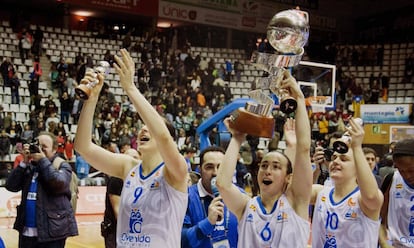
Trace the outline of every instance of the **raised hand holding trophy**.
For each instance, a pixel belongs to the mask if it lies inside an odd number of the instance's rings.
[[[82,84],[78,85],[75,89],[75,92],[81,99],[86,100],[90,97],[91,89],[97,85],[98,83],[97,74],[107,74],[110,67],[110,64],[106,61],[100,61],[96,67],[92,69],[93,68],[87,68],[87,72],[92,70],[95,74],[95,80],[86,84]]]
[[[298,65],[304,53],[304,46],[307,42],[309,35],[309,22],[308,13],[297,9],[291,9],[277,13],[270,21],[267,28],[267,38],[270,44],[276,50],[272,53],[256,52],[252,55],[251,62],[257,67],[264,70],[269,73],[269,77],[260,79],[259,84],[263,88],[268,88],[279,98],[280,104],[280,109],[283,113],[290,114],[296,110],[297,104],[295,100],[284,90],[280,89],[280,84],[284,78],[283,77],[283,72],[288,68]]]
[[[304,51],[303,47],[307,42],[309,35],[309,22],[308,13],[297,9],[292,9],[279,12],[270,20],[267,29],[267,39],[275,51],[269,53],[261,51],[253,52],[251,59],[251,63],[258,68],[266,71],[270,76],[258,79],[256,83],[260,89],[250,92],[249,96],[257,102],[247,102],[245,108],[240,108],[232,114],[233,125],[236,130],[255,136],[269,138],[273,138],[274,126],[274,120],[271,114],[274,103],[272,99],[264,94],[261,89],[269,89],[280,99],[280,110],[285,113],[289,114],[295,111],[297,106],[296,100],[290,96],[289,92],[279,87],[284,77],[284,71],[288,68],[298,65],[303,55]]]

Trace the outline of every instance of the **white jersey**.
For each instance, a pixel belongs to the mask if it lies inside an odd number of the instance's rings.
[[[404,180],[397,169],[394,173],[393,180],[390,189],[389,194],[388,217],[388,226],[389,236],[392,241],[394,247],[414,247],[414,189],[408,186],[404,181]]]
[[[163,173],[164,163],[162,163],[147,176],[142,176],[142,165],[134,167],[124,181],[124,185],[122,191],[117,227],[117,248],[143,247],[160,248],[158,247],[177,248],[181,246],[181,231],[187,206],[188,198],[187,193],[177,191],[166,182]]]
[[[318,195],[314,211],[312,226],[312,247],[323,248],[321,247],[338,248],[377,248],[380,224],[380,220],[374,221],[365,215],[360,208],[358,199],[360,192],[358,187],[346,197],[339,202],[334,202],[333,197],[334,187],[324,187]]]
[[[246,206],[244,213],[239,223],[238,232],[239,232],[238,247],[241,248],[265,248],[270,247],[274,248],[281,247],[307,247],[307,243],[310,235],[310,223],[306,220],[296,214],[294,210],[290,205],[285,195],[283,194],[276,203],[271,213],[267,214],[260,197],[255,197],[251,199]]]

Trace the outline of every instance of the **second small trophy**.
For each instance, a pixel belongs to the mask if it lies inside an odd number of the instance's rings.
[[[98,83],[97,74],[107,74],[109,69],[110,65],[107,61],[100,61],[96,67],[92,69],[93,68],[89,68],[86,70],[92,70],[95,74],[95,80],[86,84],[79,84],[75,89],[76,94],[81,98],[81,99],[86,100],[90,97],[91,89],[97,85]]]

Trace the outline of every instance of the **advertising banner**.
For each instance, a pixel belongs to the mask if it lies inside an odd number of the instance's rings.
[[[364,123],[409,123],[410,105],[408,104],[364,104],[360,106],[361,116],[362,120],[363,118]]]
[[[106,186],[80,186],[77,204],[77,210],[76,214],[103,214],[105,209],[105,202]],[[0,217],[16,217],[16,207],[20,204],[21,200],[21,192],[16,193],[6,190],[5,187],[0,187],[0,195],[3,197],[0,197]]]
[[[223,1],[217,0],[160,0],[158,14],[160,18],[164,18],[208,25],[224,27],[246,31],[255,32],[264,32],[270,20],[277,12],[299,6],[307,8],[306,1],[282,1],[276,2],[253,0],[227,0]],[[310,22],[312,27],[328,28],[331,29],[336,27],[335,18],[331,18],[322,16],[312,15]]]
[[[61,0],[64,2],[81,6],[111,10],[112,11],[118,11],[127,12],[139,15],[149,16],[156,17],[158,12],[158,0]]]

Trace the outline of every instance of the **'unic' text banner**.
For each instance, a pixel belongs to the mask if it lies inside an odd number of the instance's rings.
[[[409,123],[410,105],[408,104],[363,104],[360,108],[361,113],[361,117],[364,123]]]

